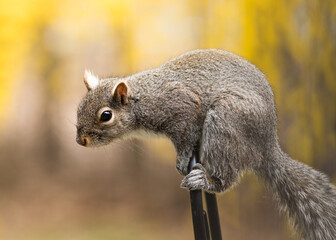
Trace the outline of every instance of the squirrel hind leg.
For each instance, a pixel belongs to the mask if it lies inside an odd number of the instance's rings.
[[[244,147],[240,141],[242,139],[239,135],[239,123],[238,112],[233,109],[228,107],[224,101],[218,101],[208,112],[204,121],[201,144],[200,159],[201,163],[204,167],[211,178],[215,183],[221,182],[221,186],[214,189],[217,192],[223,192],[227,190],[238,182],[239,174],[243,168],[242,163],[245,157],[244,151]]]
[[[214,192],[223,192],[234,186],[239,180],[240,173],[247,169],[250,169],[257,164],[260,158],[260,152],[252,150],[255,149],[253,141],[249,141],[244,134],[246,124],[254,126],[255,118],[240,119],[244,114],[241,112],[249,106],[241,99],[236,99],[236,96],[230,96],[230,99],[219,99],[213,103],[207,113],[204,121],[200,146],[200,162],[183,180],[181,186],[190,189],[201,189]],[[251,111],[254,109],[252,105]]]

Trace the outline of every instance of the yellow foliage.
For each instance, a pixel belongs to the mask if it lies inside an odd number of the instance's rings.
[[[81,80],[84,67],[93,70],[99,75],[121,76],[158,66],[167,60],[189,50],[200,48],[216,48],[228,50],[248,59],[264,72],[274,91],[279,121],[279,137],[284,149],[295,159],[309,164],[327,173],[335,183],[336,129],[336,0],[296,0],[286,1],[264,0],[124,0],[0,0],[0,130],[16,130],[15,134],[10,133],[13,142],[12,153],[7,154],[10,163],[18,156],[13,168],[3,168],[3,173],[12,173],[22,168],[17,174],[24,181],[31,178],[26,159],[39,159],[31,163],[31,173],[35,174],[36,165],[47,162],[54,164],[50,159],[61,161],[64,156],[76,156],[82,162],[82,156],[74,144],[75,126],[67,127],[64,120],[70,111],[75,116],[75,105],[85,90]],[[252,212],[258,207],[252,205],[258,203],[263,190],[255,177],[248,177],[240,190],[228,192],[223,201],[222,216],[228,216],[224,225],[236,228],[238,233],[243,227],[242,220],[257,214]],[[172,145],[163,139],[156,141],[149,139],[147,144],[155,149],[153,155],[173,165],[175,153]],[[26,99],[17,95],[30,91],[26,96],[34,99]],[[2,187],[7,186],[9,181],[4,175]],[[73,164],[72,160],[65,164],[65,168]],[[252,204],[249,209],[240,208]]]
[[[29,79],[31,71],[41,75],[39,79],[45,83],[50,94],[57,96],[62,90],[62,74],[67,74],[64,65],[79,60],[80,54],[71,51],[74,45],[88,46],[92,43],[100,41],[107,46],[115,45],[114,51],[118,52],[118,59],[111,61],[114,65],[113,72],[124,75],[150,67],[157,66],[169,58],[195,48],[222,48],[236,53],[248,59],[264,71],[274,89],[277,105],[279,109],[280,134],[290,138],[283,141],[289,143],[286,147],[290,152],[303,161],[311,163],[318,157],[326,156],[328,149],[335,148],[336,94],[336,70],[334,61],[336,50],[336,4],[332,1],[311,1],[297,0],[287,1],[253,0],[172,1],[164,0],[157,1],[151,0],[136,1],[126,0],[104,0],[100,1],[88,0],[58,1],[28,0],[2,1],[0,3],[0,47],[0,120],[3,125],[11,110],[11,105],[16,87]],[[54,33],[58,34],[58,38],[54,38]],[[287,118],[292,121],[281,121]]]

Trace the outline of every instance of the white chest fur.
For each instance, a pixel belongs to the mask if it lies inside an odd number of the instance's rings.
[[[142,138],[165,138],[167,137],[163,134],[159,134],[152,131],[142,129],[138,129],[129,132],[122,136],[123,139],[127,139]]]

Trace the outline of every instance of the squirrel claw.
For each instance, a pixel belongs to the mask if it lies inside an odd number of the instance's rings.
[[[193,168],[191,172],[187,175],[185,177],[182,181],[181,183],[181,187],[184,188],[191,190],[202,190],[200,189],[206,190],[208,185],[208,181],[204,167],[200,164],[198,162]]]

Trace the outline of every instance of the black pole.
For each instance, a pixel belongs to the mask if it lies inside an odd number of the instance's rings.
[[[202,195],[202,191],[200,190],[191,190],[190,193],[191,207],[192,213],[193,225],[195,240],[209,240],[209,233],[207,221],[206,213],[203,209]],[[193,155],[190,160],[189,167],[189,173],[198,160],[198,150],[194,151]]]
[[[209,222],[208,224],[207,213],[203,210],[202,194],[202,190],[191,190],[190,193],[191,206],[193,223],[194,232],[195,240],[210,240],[209,229],[210,225],[211,239],[214,240],[222,240],[217,204],[216,195],[211,193],[205,192],[206,203],[209,216]],[[190,172],[195,164],[199,162],[199,150],[197,147],[194,151],[189,163],[188,170]]]
[[[207,209],[209,221],[210,230],[211,234],[211,239],[214,240],[221,240],[222,238],[221,233],[220,222],[219,217],[217,204],[216,195],[211,193],[205,192],[205,194]]]

